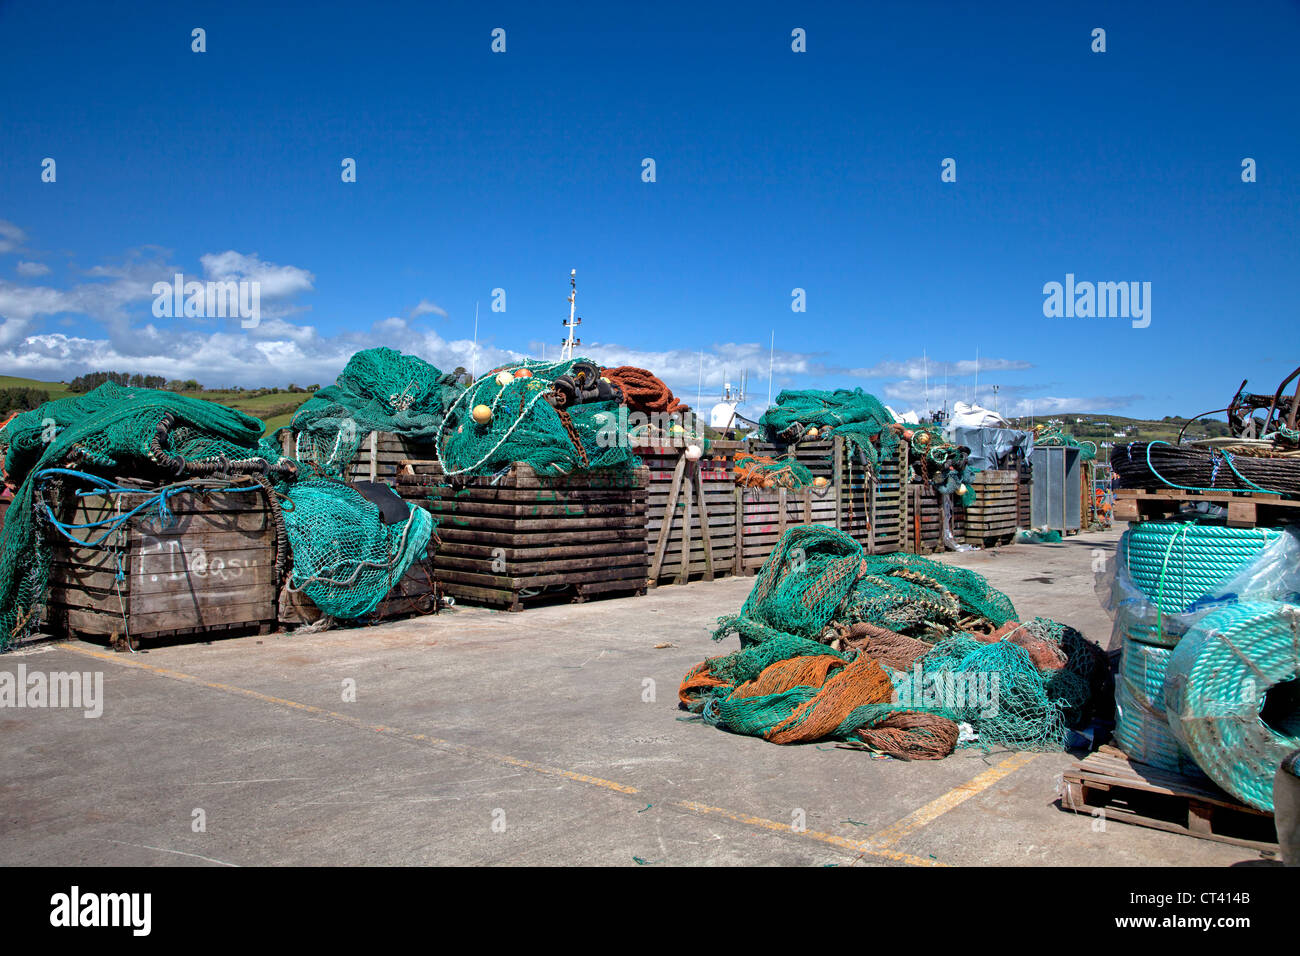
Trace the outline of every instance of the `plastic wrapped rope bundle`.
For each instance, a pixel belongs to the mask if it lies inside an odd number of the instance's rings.
[[[1172,654],[1165,683],[1165,699],[1171,730],[1207,775],[1229,793],[1260,810],[1273,810],[1273,780],[1276,770],[1289,753],[1300,747],[1300,606],[1275,602],[1251,602],[1214,610],[1194,624]]]
[[[1300,535],[1293,529],[1250,528],[1242,529],[1182,522],[1142,522],[1131,527],[1122,537],[1118,546],[1109,606],[1115,613],[1116,631],[1148,644],[1172,647],[1193,622],[1213,607],[1249,600],[1291,600],[1300,590]]]
[[[1164,687],[1168,663],[1172,653],[1169,648],[1148,644],[1129,638],[1123,643],[1120,677],[1116,684],[1115,699],[1115,736],[1122,750],[1136,761],[1184,775],[1204,776],[1188,751],[1178,742],[1169,726],[1164,704]]]
[[[392,433],[413,441],[432,441],[455,400],[464,390],[454,374],[446,374],[422,359],[386,348],[375,348],[355,352],[333,384],[316,392],[294,415],[289,427],[295,437],[297,459],[314,464],[327,474],[342,477],[366,436],[373,431]]]

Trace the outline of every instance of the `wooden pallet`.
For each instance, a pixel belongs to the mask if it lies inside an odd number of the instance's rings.
[[[393,483],[402,498],[427,508],[438,520],[434,576],[442,591],[460,601],[521,610],[524,605],[561,594],[575,601],[613,592],[644,594],[647,585],[646,512],[648,469],[606,474],[595,472],[560,478],[541,477],[526,465],[516,464],[507,474],[493,478],[447,479],[436,461],[405,461]]]
[[[143,511],[95,547],[79,547],[64,539],[53,541],[47,602],[51,621],[68,634],[149,640],[186,634],[212,635],[256,630],[266,633],[275,628],[277,590],[277,526],[262,489],[246,492],[185,493],[168,499],[173,519],[165,528]],[[88,524],[137,508],[153,491],[143,484],[140,491],[112,496],[92,495],[49,502],[66,524]]]
[[[977,474],[971,483],[976,495],[976,501],[966,511],[965,536],[968,543],[985,546],[1010,543],[1017,528],[1019,517],[1019,476],[1016,470],[988,470]]]
[[[1202,492],[1171,489],[1143,490],[1121,489],[1115,491],[1114,519],[1130,522],[1161,519],[1176,515],[1184,506],[1204,503],[1225,506],[1227,510],[1226,525],[1237,528],[1263,527],[1300,523],[1300,501],[1280,500],[1278,496],[1235,492]]]
[[[741,442],[712,441],[707,457],[693,462],[684,456],[686,442],[669,440],[633,447],[648,470],[646,522],[646,549],[650,559],[648,584],[682,583],[694,579],[710,580],[736,571],[736,502],[732,459]]]
[[[1260,850],[1277,850],[1274,816],[1241,803],[1207,781],[1199,781],[1133,761],[1117,748],[1107,745],[1067,769],[1062,777],[1060,809],[1127,823]]]

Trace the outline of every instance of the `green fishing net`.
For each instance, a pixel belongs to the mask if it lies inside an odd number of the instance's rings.
[[[411,507],[407,520],[388,525],[381,522],[379,508],[347,484],[322,478],[300,480],[289,487],[284,505],[286,529],[293,554],[293,567],[288,587],[304,592],[323,613],[345,620],[360,618],[372,612],[414,561],[423,559],[434,526],[430,513],[422,507]]]
[[[368,434],[373,431],[392,433],[415,442],[432,442],[452,405],[464,390],[453,374],[446,374],[422,359],[387,348],[372,348],[355,353],[332,385],[319,390],[295,413],[289,427],[295,438],[295,458],[314,463],[328,475],[342,476]]]
[[[1068,727],[1083,718],[1096,681],[1097,655],[1077,631],[1041,617],[1022,623],[996,641],[974,637],[974,627],[1001,627],[1018,619],[1012,602],[977,573],[909,554],[866,555],[854,539],[831,528],[803,525],[786,531],[758,574],[753,589],[738,614],[720,617],[714,640],[736,633],[742,645],[739,651],[710,659],[686,677],[688,683],[701,671],[724,684],[690,691],[689,709],[734,732],[763,736],[782,723],[819,692],[819,687],[795,686],[772,695],[736,696],[736,686],[758,677],[767,666],[793,658],[829,655],[840,661],[853,661],[859,651],[840,652],[818,641],[833,638],[839,629],[865,622],[932,646],[909,671],[886,670],[895,685],[894,700],[856,708],[831,737],[848,740],[858,728],[873,727],[893,713],[927,713],[969,725],[961,745],[1055,751],[1065,747]],[[1027,637],[1041,659],[1037,662],[1023,643]]]
[[[894,417],[875,396],[859,388],[851,390],[784,390],[777,396],[777,404],[766,411],[758,422],[767,441],[788,442],[796,440],[810,427],[831,428],[833,433],[842,436],[861,451],[873,468],[878,468],[880,459],[887,458],[899,443],[899,438],[890,427],[894,424]]]
[[[52,548],[69,544],[63,533],[93,541],[97,529],[63,529],[46,504],[45,483],[60,481],[79,488],[77,474],[138,479],[156,486],[184,484],[187,479],[262,475],[277,494],[293,496],[301,468],[297,462],[280,456],[276,442],[262,438],[264,423],[237,410],[177,393],[105,384],[86,395],[52,401],[12,419],[0,432],[0,450],[9,483],[18,486],[0,537],[0,650],[33,631],[48,586]],[[294,572],[301,581],[328,573],[308,594],[322,601],[322,609],[341,618],[375,606],[383,597],[388,576],[395,580],[427,545],[432,520],[421,509],[399,540],[392,528],[381,527],[378,509],[339,482],[328,482],[282,510],[285,529],[293,549]],[[169,521],[162,498],[155,519]],[[350,560],[358,573],[344,570]]]
[[[579,361],[592,365],[587,359],[551,363],[528,361],[490,372],[461,393],[450,409],[436,439],[440,458],[447,476],[489,475],[517,463],[525,463],[541,475],[557,476],[592,470],[630,470],[640,464],[630,447],[619,405],[612,401],[589,401],[558,411],[545,397],[557,379],[568,375]],[[482,423],[474,419],[475,408],[487,408],[490,417]],[[522,368],[529,373],[523,377],[514,373]],[[565,423],[566,415],[572,426],[572,433]]]

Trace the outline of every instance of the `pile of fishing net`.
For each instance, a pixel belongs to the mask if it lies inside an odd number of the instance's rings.
[[[381,578],[399,579],[414,558],[426,550],[433,522],[416,508],[404,526],[383,524],[379,508],[340,482],[319,480],[311,492],[299,491],[302,464],[280,455],[276,441],[261,438],[264,423],[236,410],[181,394],[105,383],[86,395],[52,401],[15,417],[0,430],[0,448],[7,485],[16,489],[0,538],[0,650],[33,631],[47,590],[53,547],[106,541],[127,520],[151,521],[164,528],[173,520],[167,502],[179,494],[208,494],[215,490],[249,490],[250,482],[259,484],[280,527],[278,537],[291,543],[292,573],[324,613],[346,618],[370,612],[388,591]],[[81,495],[139,495],[141,488],[149,490],[150,512],[116,515],[92,527],[66,525],[49,502],[70,501]],[[131,478],[129,489],[116,483]]]
[[[1080,460],[1084,462],[1094,460],[1097,454],[1097,447],[1095,443],[1086,440],[1081,442],[1073,436],[1054,427],[1041,425],[1035,428],[1034,445],[1076,447],[1080,449]]]
[[[452,405],[465,390],[454,374],[444,373],[419,357],[384,348],[361,350],[352,356],[334,384],[318,391],[296,411],[289,427],[295,438],[295,458],[314,463],[327,475],[343,476],[366,436],[373,431],[392,433],[415,442],[432,442]]]
[[[859,388],[851,390],[784,390],[778,395],[776,405],[768,409],[758,421],[765,440],[776,443],[789,444],[799,441],[812,428],[818,429],[818,437],[825,438],[833,434],[841,435],[863,454],[873,468],[878,468],[881,458],[887,458],[898,445],[900,429],[895,429],[895,416],[874,396]]]
[[[550,363],[531,360],[492,371],[463,390],[451,405],[435,439],[445,476],[491,475],[516,463],[526,463],[540,475],[561,476],[589,470],[627,471],[639,466],[626,433],[626,418],[620,414],[621,391],[601,378],[599,367],[586,358]]]
[[[1099,652],[1072,629],[1041,618],[1019,623],[1012,602],[975,573],[912,555],[865,555],[856,540],[834,529],[804,524],[786,531],[763,566],[740,613],[720,618],[714,640],[736,633],[742,646],[739,651],[705,660],[685,676],[678,695],[684,707],[715,726],[779,743],[838,740],[910,760],[944,757],[959,745],[1037,750],[1063,749],[1070,724],[1084,720],[1095,688],[1105,674]]]
[[[743,487],[762,488],[773,488],[782,487],[795,490],[812,485],[814,480],[810,470],[791,456],[775,458],[742,452],[736,454],[734,471],[736,484]]]

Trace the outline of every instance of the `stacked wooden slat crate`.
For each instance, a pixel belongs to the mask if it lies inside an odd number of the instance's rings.
[[[52,621],[67,633],[145,639],[184,634],[256,630],[267,634],[276,624],[278,534],[275,517],[260,486],[251,491],[182,492],[166,502],[173,519],[163,524],[152,507],[131,518],[95,547],[81,547],[60,536],[50,540],[52,565],[47,605]],[[139,492],[71,497],[49,502],[65,525],[90,525],[133,510],[155,492],[144,485]],[[208,482],[226,488],[235,482]],[[92,530],[86,540],[99,537]]]
[[[909,510],[907,520],[907,551],[923,555],[947,550],[942,535],[942,521],[943,499],[928,483],[913,481],[907,487],[909,498]],[[956,542],[965,542],[965,510],[958,499],[950,497],[950,530]]]
[[[966,509],[966,539],[968,543],[984,546],[1008,544],[1012,541],[1018,524],[1019,508],[1018,473],[1014,470],[989,470],[978,473],[971,483],[976,495],[976,502]]]
[[[1018,475],[1017,494],[1017,526],[1021,529],[1030,529],[1032,525],[1032,466],[1026,461],[1022,461],[1015,467]]]
[[[900,443],[898,451],[882,460],[878,474],[841,436],[804,442],[791,446],[758,442],[751,446],[755,454],[778,459],[788,454],[809,469],[814,478],[826,478],[827,485],[791,491],[783,489],[744,489],[738,497],[741,567],[749,573],[759,568],[786,527],[800,523],[820,524],[839,529],[857,539],[867,553],[893,553],[905,547],[908,502],[899,477],[907,471],[906,444]]]
[[[704,457],[693,461],[686,456],[687,440],[670,436],[633,447],[647,469],[646,549],[649,556],[649,586],[672,582],[683,583],[694,578],[711,579],[736,572],[736,522],[737,507],[731,461],[741,442],[713,441]]]
[[[644,593],[647,579],[646,521],[648,468],[616,473],[593,472],[556,478],[538,475],[525,464],[516,464],[505,475],[464,479],[445,477],[437,461],[407,461],[395,479],[395,487],[405,500],[428,508],[438,521],[434,576],[442,592],[462,601],[522,610],[525,603],[562,593],[578,601],[603,593]]]
[[[400,462],[407,460],[436,459],[436,448],[432,442],[415,442],[393,433],[372,431],[364,434],[357,450],[344,472],[347,481],[367,480],[374,481],[384,481],[394,478],[400,470]],[[284,454],[296,458],[294,438],[286,431],[284,443]]]

